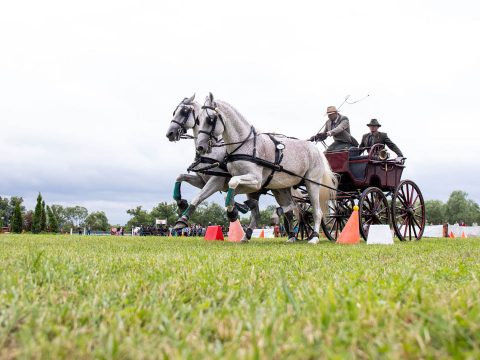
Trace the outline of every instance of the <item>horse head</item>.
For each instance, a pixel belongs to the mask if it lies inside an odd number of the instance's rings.
[[[195,94],[194,94],[189,98],[185,98],[178,104],[173,113],[173,118],[167,131],[166,136],[170,141],[178,141],[181,137],[187,133],[188,129],[193,129],[197,124],[197,118],[196,114],[198,114],[200,107],[198,103],[194,102]]]
[[[212,93],[209,93],[209,95],[206,99],[201,112],[198,118],[199,127],[197,143],[197,153],[203,154],[210,152],[213,142],[218,142],[225,129],[225,123],[219,108],[217,106]]]

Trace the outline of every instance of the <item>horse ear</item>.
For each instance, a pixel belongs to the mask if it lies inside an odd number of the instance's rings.
[[[188,100],[189,105],[191,103],[192,103],[195,98],[195,92]]]
[[[214,97],[212,93],[210,91],[209,94],[210,102],[213,103],[214,101]]]

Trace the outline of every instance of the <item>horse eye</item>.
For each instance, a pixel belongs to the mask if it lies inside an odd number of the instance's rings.
[[[217,118],[217,115],[212,115],[214,116],[209,116],[208,119],[209,124],[212,125],[213,125],[213,124]]]
[[[181,114],[184,116],[188,116],[190,112],[190,109],[185,107],[183,109],[182,107]]]

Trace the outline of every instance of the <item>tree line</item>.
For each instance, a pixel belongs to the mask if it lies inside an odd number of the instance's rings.
[[[89,212],[85,207],[79,206],[64,207],[60,205],[47,205],[39,192],[34,210],[27,210],[23,204],[23,198],[16,196],[0,198],[0,227],[9,227],[11,231],[19,233],[23,231],[35,233],[50,232],[68,232],[72,229],[87,227],[94,231],[108,231],[111,227],[104,211]],[[429,200],[425,201],[426,220],[428,224],[459,223],[463,222],[467,225],[480,224],[480,207],[475,201],[469,198],[467,193],[457,189],[451,193],[447,202],[443,202],[439,200]],[[150,211],[144,210],[141,205],[126,211],[131,217],[125,226],[127,231],[136,226],[153,226],[156,219],[165,219],[169,225],[173,225],[179,215],[176,203],[161,202]],[[218,204],[205,202],[198,207],[190,220],[191,224],[200,224],[204,226],[211,224],[216,224],[224,226],[228,225],[225,209]],[[260,212],[260,221],[258,226],[271,225],[272,217],[277,206],[271,205]],[[251,220],[249,215],[241,217],[242,224],[246,224]]]
[[[13,233],[20,233],[24,231],[35,233],[51,232],[55,233],[62,232],[68,232],[72,229],[87,227],[95,231],[107,231],[110,227],[106,214],[102,211],[93,212],[89,213],[85,207],[78,206],[66,207],[54,204],[50,206],[46,204],[40,192],[37,198],[35,209],[27,211],[23,203],[23,197],[12,196],[10,199],[0,197],[0,227],[9,227]]]
[[[457,190],[451,193],[447,202],[445,203],[438,200],[431,200],[425,201],[426,221],[430,224],[440,224],[447,223],[452,224],[464,222],[467,225],[480,224],[480,206],[473,200],[468,198],[468,195],[465,191]]]

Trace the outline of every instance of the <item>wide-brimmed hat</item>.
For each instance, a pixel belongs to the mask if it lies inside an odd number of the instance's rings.
[[[381,125],[378,121],[377,119],[372,119],[369,121],[371,122],[366,125],[369,126],[376,126],[381,127]]]
[[[337,108],[334,106],[328,106],[326,112],[327,114],[336,113],[337,113]]]

